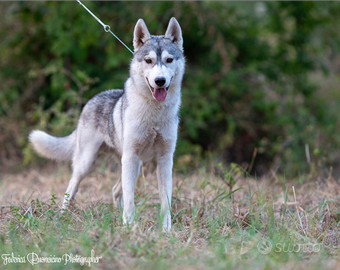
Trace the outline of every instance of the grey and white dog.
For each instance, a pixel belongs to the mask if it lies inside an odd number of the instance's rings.
[[[171,18],[165,35],[157,36],[151,35],[142,19],[138,20],[135,27],[133,40],[134,54],[130,68],[130,76],[125,83],[124,90],[107,90],[93,97],[85,106],[81,114],[76,130],[68,136],[60,138],[49,135],[36,129],[30,133],[29,139],[36,151],[45,157],[57,160],[73,160],[73,174],[65,194],[63,209],[67,209],[70,201],[74,199],[81,181],[87,174],[98,153],[101,148],[109,148],[121,166],[121,177],[112,189],[114,202],[117,206],[122,203],[124,208],[123,213],[123,224],[130,224],[134,221],[135,210],[134,199],[135,181],[139,174],[142,162],[157,158],[157,174],[161,207],[162,225],[164,230],[171,230],[171,217],[170,212],[172,192],[172,177],[173,157],[176,144],[179,120],[178,115],[181,102],[181,84],[185,67],[185,60],[183,54],[183,45],[182,32],[180,26],[175,18]]]

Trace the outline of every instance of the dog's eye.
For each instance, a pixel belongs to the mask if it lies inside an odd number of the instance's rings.
[[[150,59],[145,59],[145,61],[147,64],[151,64],[152,62],[152,60]]]
[[[172,63],[173,62],[173,58],[167,58],[166,62],[168,63]]]

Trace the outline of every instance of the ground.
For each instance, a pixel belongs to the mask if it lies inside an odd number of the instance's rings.
[[[227,169],[219,166],[210,174],[206,168],[199,168],[185,175],[175,171],[172,208],[173,226],[170,232],[162,232],[159,227],[159,202],[155,169],[152,162],[143,166],[143,171],[137,182],[135,201],[136,205],[136,222],[130,227],[122,226],[121,211],[112,205],[111,189],[117,178],[117,172],[104,160],[81,184],[76,199],[76,204],[63,216],[59,216],[60,206],[72,171],[67,164],[52,163],[40,169],[32,169],[16,174],[1,175],[0,191],[1,205],[0,236],[1,264],[6,265],[5,269],[63,269],[66,262],[69,268],[83,268],[106,269],[288,269],[340,269],[340,186],[332,176],[307,175],[294,180],[286,180],[274,173],[258,178],[248,177],[236,164]]]

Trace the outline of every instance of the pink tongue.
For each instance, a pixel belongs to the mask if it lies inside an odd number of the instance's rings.
[[[167,93],[165,88],[155,88],[154,91],[154,96],[157,101],[164,101],[166,97]]]

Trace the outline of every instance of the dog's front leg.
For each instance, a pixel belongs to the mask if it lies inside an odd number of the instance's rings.
[[[123,154],[122,161],[122,178],[123,200],[124,209],[123,212],[123,222],[125,225],[130,224],[134,221],[135,210],[134,199],[135,182],[138,175],[139,167],[140,163],[138,155],[132,154]]]
[[[172,189],[172,179],[173,155],[164,155],[166,156],[161,156],[157,158],[157,174],[159,189],[159,193],[161,205],[161,210],[162,228],[165,232],[171,229],[171,216],[170,211],[171,207]]]

